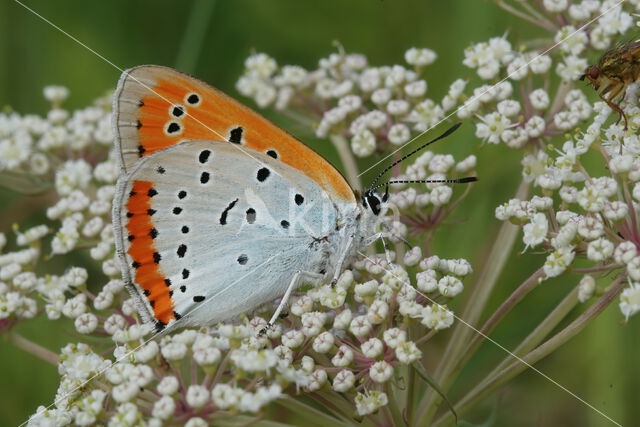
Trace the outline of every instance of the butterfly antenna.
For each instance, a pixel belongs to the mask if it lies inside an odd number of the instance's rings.
[[[387,167],[375,178],[371,184],[371,189],[378,188],[374,185],[391,169],[396,165],[402,162],[408,158],[414,155],[428,146],[448,136],[455,131],[460,127],[461,123],[460,122],[455,124],[438,137],[426,143],[409,153],[397,160]]]
[[[385,194],[388,194],[388,185],[393,184],[402,184],[425,183],[432,183],[453,184],[457,184],[473,182],[480,180],[476,177],[463,177],[465,178],[451,179],[435,179],[413,180],[392,180],[382,184],[370,188],[370,190],[375,190],[386,185],[387,187]]]

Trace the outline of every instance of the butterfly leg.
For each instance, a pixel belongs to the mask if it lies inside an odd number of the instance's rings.
[[[337,263],[333,278],[331,282],[331,287],[334,287],[337,283],[339,277],[341,273],[346,259],[350,251],[354,238],[353,236],[350,236],[341,257],[340,258]]]
[[[293,290],[297,288],[302,280],[307,279],[316,282],[320,281],[323,277],[321,274],[298,270],[294,275],[287,289],[273,315],[267,324],[259,333],[259,335],[264,335],[268,330],[272,328],[283,309],[287,304]]]

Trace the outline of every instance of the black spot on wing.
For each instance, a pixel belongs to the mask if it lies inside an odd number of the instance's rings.
[[[167,127],[166,129],[168,134],[175,134],[180,132],[181,131],[181,127],[179,123],[175,122],[170,122]]]
[[[278,159],[279,156],[277,151],[273,149],[270,149],[266,151],[266,154],[271,157],[275,159]]]
[[[280,224],[284,229],[288,229],[290,225],[290,223],[288,221],[284,220],[283,219],[280,223]]]
[[[182,106],[178,105],[172,107],[171,114],[175,117],[181,117],[184,113],[184,109]]]
[[[183,258],[185,255],[187,251],[187,246],[184,244],[180,244],[176,252],[179,258]]]
[[[256,177],[259,182],[264,182],[269,176],[271,172],[268,168],[264,167],[260,169],[259,169],[257,173]]]
[[[211,151],[209,150],[202,150],[199,154],[198,158],[199,162],[203,164],[207,162],[208,161],[211,154]]]
[[[239,199],[236,199],[230,203],[224,210],[221,215],[219,221],[221,225],[226,225],[227,223],[227,219],[228,213],[235,205],[237,203]]]
[[[256,213],[255,209],[251,208],[250,208],[246,210],[246,220],[249,224],[253,224],[256,220]]]
[[[299,206],[304,202],[304,197],[300,194],[296,194],[294,198],[295,203]]]
[[[237,262],[241,265],[243,265],[247,264],[248,260],[248,256],[246,254],[242,254],[237,258]]]
[[[201,302],[205,300],[205,297],[203,296],[194,296],[193,299],[194,302]]]
[[[183,269],[182,272],[182,277],[183,279],[187,279],[189,277],[190,273],[191,272],[187,269]]]
[[[229,136],[228,141],[232,143],[241,144],[242,142],[243,128],[239,126],[237,127],[232,129]]]
[[[205,184],[209,181],[210,177],[210,176],[209,172],[202,172],[200,176],[200,183]]]
[[[195,93],[189,94],[186,99],[187,103],[188,103],[191,105],[195,105],[199,103],[200,101],[200,97],[198,94]]]
[[[187,195],[187,192],[183,190],[182,190],[178,193],[177,197],[180,199],[184,199]]]

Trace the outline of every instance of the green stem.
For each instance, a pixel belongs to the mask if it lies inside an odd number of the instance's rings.
[[[529,352],[539,345],[564,318],[568,315],[570,311],[574,309],[578,302],[578,296],[579,288],[577,285],[547,316],[513,351],[515,355],[521,357]],[[496,375],[508,365],[512,360],[512,356],[508,356],[491,372],[484,378],[491,378]]]
[[[457,322],[444,354],[434,374],[435,382],[439,384],[444,392],[448,390],[453,382],[457,373],[461,368],[459,362],[463,357],[471,336],[475,332],[467,325],[476,325],[496,284],[497,280],[505,265],[512,251],[519,229],[520,228],[508,222],[504,222],[500,229],[481,272],[477,279],[471,287],[472,291],[467,297],[464,309],[460,317],[464,322]],[[417,425],[428,425],[436,410],[441,397],[430,388],[420,401],[416,415]],[[530,186],[524,179],[518,188],[515,197],[519,199],[526,199]]]
[[[508,297],[485,323],[478,334],[473,337],[471,342],[465,352],[465,356],[460,363],[463,364],[473,355],[484,338],[489,334],[502,318],[512,310],[518,302],[519,302],[532,290],[537,286],[544,275],[542,266],[528,278]]]
[[[58,355],[50,350],[26,338],[14,331],[8,333],[9,342],[11,342],[19,348],[47,362],[57,366],[59,361]]]
[[[215,4],[215,0],[195,0],[186,27],[181,43],[176,61],[176,68],[184,72],[193,73],[196,67],[198,59],[201,53],[202,47]]]
[[[512,361],[509,365],[498,373],[486,379],[456,404],[455,409],[459,414],[465,412],[485,396],[529,367],[560,387],[596,411],[601,412],[575,395],[575,394],[558,384],[546,375],[532,366],[534,364],[560,347],[580,332],[599,314],[605,309],[622,290],[625,285],[624,276],[619,276],[614,281],[607,292],[570,324],[547,341],[516,361]],[[452,419],[450,413],[445,413],[432,425],[451,425]]]
[[[294,398],[287,396],[275,401],[279,405],[293,412],[302,416],[309,424],[322,426],[347,425],[344,421],[331,415],[325,411],[321,411],[304,403],[298,398]]]
[[[354,190],[362,191],[362,184],[358,174],[358,168],[355,159],[348,146],[346,139],[340,135],[331,135],[330,138],[337,151],[345,171],[347,180]]]

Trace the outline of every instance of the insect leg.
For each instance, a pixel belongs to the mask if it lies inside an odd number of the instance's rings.
[[[298,270],[294,275],[287,289],[274,313],[266,326],[260,331],[259,335],[264,335],[275,323],[283,309],[286,305],[293,290],[297,288],[303,278],[306,278],[310,280],[317,281],[321,280],[323,276],[321,274],[310,272]]]
[[[334,287],[337,283],[339,275],[341,274],[344,263],[348,255],[354,239],[353,236],[350,236],[345,247],[345,249],[337,263],[333,278],[331,282],[331,286]]]
[[[614,110],[621,115],[616,123],[620,121],[620,119],[624,117],[625,123],[625,131],[627,128],[627,119],[626,115],[622,109],[615,103],[613,101],[620,93],[625,87],[624,83],[619,81],[612,81],[603,91],[599,93],[600,98],[604,101]],[[608,94],[608,98],[604,96]]]

